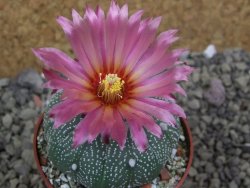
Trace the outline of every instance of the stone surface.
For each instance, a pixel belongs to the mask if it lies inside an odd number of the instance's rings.
[[[219,107],[220,106],[222,105],[225,99],[225,91],[224,86],[223,86],[221,81],[217,79],[213,79],[210,83],[210,87],[209,88],[204,94],[205,99],[211,104]]]
[[[10,188],[16,188],[16,187],[19,182],[19,181],[16,177],[15,179],[11,179],[10,182]]]
[[[187,62],[192,62],[192,65],[196,67],[196,72],[193,73],[190,84],[183,84],[184,89],[187,91],[188,99],[178,98],[188,115],[189,122],[193,136],[195,151],[193,164],[189,174],[190,176],[186,187],[203,187],[216,188],[227,187],[231,188],[240,187],[248,187],[250,184],[248,170],[250,167],[248,162],[250,155],[250,146],[244,144],[250,143],[249,135],[250,131],[249,122],[250,122],[249,113],[249,108],[250,100],[249,96],[250,80],[249,76],[250,70],[250,60],[249,53],[239,49],[226,50],[222,53],[218,53],[210,59],[207,59],[199,53],[191,53],[187,58]],[[200,107],[195,109],[190,106],[194,99],[199,101]],[[200,97],[200,93],[204,94]]]
[[[42,89],[37,85],[42,79],[39,74],[33,71],[34,75],[37,75],[33,78],[28,76],[31,80],[23,79],[17,80],[17,78],[8,79],[8,78],[0,79],[0,187],[21,188],[44,188],[42,183],[35,166],[32,145],[33,129],[37,116],[42,110],[42,105],[38,108],[34,105],[33,96],[35,91],[40,99],[44,100],[47,92],[37,93]],[[40,76],[36,81],[33,79],[37,76]],[[38,91],[34,88],[39,87]],[[28,75],[23,75],[24,77]]]
[[[19,115],[20,118],[24,120],[29,120],[35,117],[36,117],[37,114],[35,110],[30,108],[25,108],[27,109],[22,110],[20,114]]]
[[[192,109],[197,110],[200,108],[200,104],[199,100],[194,99],[188,102],[188,106]]]
[[[5,127],[8,128],[10,127],[13,121],[13,119],[11,115],[10,114],[6,114],[6,115],[2,117],[2,122]]]
[[[8,86],[10,81],[10,79],[8,78],[1,78],[0,81],[0,88],[3,87]]]
[[[39,91],[41,91],[41,88],[43,81],[41,77],[35,70],[31,69],[28,69],[20,73],[17,77],[17,84],[23,87],[32,89],[33,90],[36,92]]]

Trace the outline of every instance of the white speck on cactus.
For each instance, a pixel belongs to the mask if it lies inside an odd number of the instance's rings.
[[[172,160],[175,156],[177,151],[177,150],[178,149],[173,149],[171,155]]]
[[[77,165],[76,164],[72,164],[71,169],[72,167],[73,172],[74,171],[77,169]]]
[[[134,167],[136,163],[135,159],[130,159],[129,162],[130,167]]]

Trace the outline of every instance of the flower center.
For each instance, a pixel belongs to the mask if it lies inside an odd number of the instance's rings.
[[[106,104],[114,104],[121,100],[123,97],[124,90],[124,86],[125,82],[119,77],[118,78],[117,74],[107,74],[105,77],[105,79],[102,79],[102,73],[100,73],[99,76],[100,76],[100,80],[97,93],[98,97],[102,98],[103,102]]]

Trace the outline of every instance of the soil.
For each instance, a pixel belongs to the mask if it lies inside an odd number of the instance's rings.
[[[195,0],[178,0],[174,1],[170,0],[157,0],[157,2],[152,0],[117,0],[120,5],[128,1],[130,14],[139,9],[145,9],[145,16],[163,16],[162,23],[160,27],[160,31],[166,30],[172,28],[176,28],[180,30],[181,41],[176,45],[187,48],[193,51],[202,51],[208,44],[213,43],[220,49],[231,47],[239,47],[250,51],[250,37],[249,33],[250,23],[250,1],[244,0],[215,0],[207,1],[203,0],[199,1]],[[1,59],[0,64],[0,77],[5,77],[14,76],[22,70],[28,67],[39,69],[40,66],[36,63],[37,60],[31,52],[31,48],[51,46],[56,47],[70,53],[70,47],[55,19],[59,15],[63,15],[70,18],[71,9],[74,8],[80,12],[87,3],[93,7],[99,4],[107,10],[110,0],[74,0],[68,1],[52,0],[17,0],[13,1],[5,0],[0,0],[0,23],[1,27],[0,38],[0,55]]]

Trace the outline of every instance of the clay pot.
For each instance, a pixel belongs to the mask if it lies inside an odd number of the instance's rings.
[[[43,118],[43,113],[39,118],[35,126],[34,133],[33,144],[33,148],[35,160],[39,173],[41,176],[43,181],[47,188],[53,188],[47,177],[44,173],[41,166],[46,164],[46,159],[39,156],[37,146],[37,138],[39,131],[41,124],[42,126]],[[183,127],[185,136],[189,151],[188,158],[189,158],[186,170],[184,174],[178,183],[176,187],[176,188],[180,188],[183,184],[189,172],[193,159],[193,145],[191,132],[186,119],[181,119],[181,124]],[[141,187],[142,188],[151,188],[151,184],[148,184]],[[161,176],[165,176],[166,174],[161,174]],[[165,173],[164,170],[160,172],[163,173]]]

